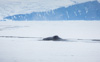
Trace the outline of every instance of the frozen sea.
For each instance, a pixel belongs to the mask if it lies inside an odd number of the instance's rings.
[[[0,21],[0,62],[100,62],[100,21]],[[69,40],[67,41],[43,41],[42,39],[46,37],[53,36],[55,35],[59,35],[62,38]]]

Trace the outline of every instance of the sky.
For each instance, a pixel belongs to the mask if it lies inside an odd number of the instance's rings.
[[[55,9],[61,7],[68,7],[68,6],[80,3],[83,3],[89,1],[95,1],[93,0],[0,0],[0,19],[3,19],[3,17],[9,16],[17,14],[22,14],[34,12],[47,11]],[[97,0],[99,1],[100,1],[100,0]]]

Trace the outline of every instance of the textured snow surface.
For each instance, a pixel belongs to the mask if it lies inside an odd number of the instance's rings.
[[[0,39],[0,62],[100,62],[100,43],[92,43],[76,42],[56,42],[50,41],[52,42],[48,41],[50,42],[46,41],[35,41],[32,39],[12,39],[9,38],[5,39]]]
[[[64,21],[41,21],[28,21],[30,22],[24,21],[19,22],[17,21],[9,21],[3,22],[4,21],[0,22],[0,62],[100,62],[100,40],[99,41],[85,40],[88,39],[100,39],[100,23],[99,21],[87,21],[89,22],[83,21]],[[68,41],[39,41],[42,39],[39,37],[45,37],[52,36],[54,35],[58,35],[63,38],[67,39],[71,39]],[[16,36],[27,37],[25,38],[3,37],[1,36]],[[36,38],[29,38],[31,37],[38,37]],[[76,40],[78,39],[84,39],[82,40]]]

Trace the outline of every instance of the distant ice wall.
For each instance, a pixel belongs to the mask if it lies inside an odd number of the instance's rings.
[[[87,2],[74,5],[67,7],[63,7],[53,10],[41,12],[34,12],[26,14],[20,14],[6,17],[5,19],[16,20],[16,21],[27,20],[100,20],[100,3],[97,1],[91,1]]]
[[[94,0],[0,0],[0,20],[7,16],[10,16],[18,14],[23,14],[35,12],[46,11],[55,9],[61,7],[67,7],[71,5],[82,3],[90,1],[96,1]]]

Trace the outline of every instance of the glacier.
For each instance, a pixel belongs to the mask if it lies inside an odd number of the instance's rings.
[[[3,19],[9,16],[20,15],[24,14],[22,15],[30,14],[36,12],[36,13],[40,12],[44,12],[42,13],[46,12],[61,8],[61,7],[65,7],[66,8],[70,6],[72,6],[83,3],[97,1],[99,4],[100,2],[99,0],[86,0],[82,1],[78,0],[61,0],[63,1],[59,0],[54,0],[50,1],[44,0],[28,0],[30,1],[24,0],[19,1],[21,0],[13,0],[15,1],[11,0],[0,0],[0,21],[5,21],[6,19],[5,20]],[[88,11],[88,10],[86,7],[85,10],[86,14]],[[77,14],[75,11],[72,13],[75,13],[73,14],[77,16]],[[67,17],[70,17],[68,15],[68,11],[67,13],[66,11]],[[80,14],[80,10],[78,10],[79,15]],[[91,17],[93,19],[96,17],[93,17],[95,16]],[[99,17],[96,16],[98,20]],[[52,4],[53,1],[54,4]],[[84,17],[87,18],[87,16]]]
[[[82,3],[73,5],[68,7],[63,7],[48,11],[44,12],[34,12],[27,14],[19,14],[11,16],[8,16],[3,19],[8,19],[17,21],[28,20],[100,20],[100,3],[97,1],[90,1],[88,2]]]

